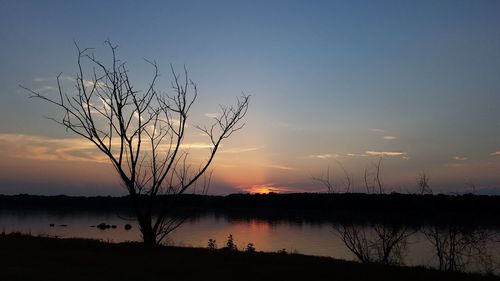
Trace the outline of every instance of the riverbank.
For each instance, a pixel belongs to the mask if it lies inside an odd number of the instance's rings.
[[[213,251],[201,248],[163,247],[152,249],[143,247],[140,243],[125,243],[115,244],[83,239],[63,239],[12,234],[0,234],[0,250],[1,280],[70,280],[74,281],[83,280],[219,280],[393,280],[500,280],[499,277],[460,273],[447,273],[421,267],[408,267],[386,266],[373,264],[367,265],[354,262],[338,260],[331,258],[279,253],[253,253],[219,250]]]

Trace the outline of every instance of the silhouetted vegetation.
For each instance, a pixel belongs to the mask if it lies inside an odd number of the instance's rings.
[[[245,251],[249,253],[252,253],[256,251],[255,247],[253,243],[248,243],[246,247],[245,246]]]
[[[32,280],[74,280],[164,280],[166,275],[173,280],[206,280],[208,272],[215,280],[323,280],[327,277],[338,280],[500,280],[499,277],[451,272],[442,272],[421,267],[400,267],[371,264],[361,264],[354,262],[336,260],[331,258],[307,256],[302,255],[254,252],[250,254],[246,252],[170,247],[147,248],[138,243],[109,244],[92,240],[76,239],[60,239],[0,234],[0,262],[2,266],[1,279],[6,281],[15,280],[27,281]]]
[[[344,222],[333,226],[335,230],[340,236],[346,246],[356,257],[361,263],[378,263],[390,265],[399,265],[403,264],[403,257],[405,254],[408,237],[413,233],[406,226],[398,224],[394,224],[376,223],[368,225],[361,225]]]
[[[102,61],[95,56],[92,48],[81,48],[75,43],[78,52],[75,91],[63,91],[60,81],[61,72],[57,77],[58,93],[57,97],[22,87],[30,93],[30,98],[36,98],[54,106],[59,110],[60,116],[51,119],[72,133],[94,145],[96,150],[102,153],[116,171],[129,196],[129,204],[134,213],[145,244],[154,245],[161,243],[166,236],[182,224],[183,218],[177,214],[172,214],[170,205],[163,204],[159,207],[152,204],[159,195],[181,195],[192,186],[193,190],[197,183],[202,183],[202,189],[206,190],[210,184],[211,174],[208,170],[222,142],[244,126],[243,120],[248,108],[249,96],[243,95],[238,99],[235,106],[220,106],[220,112],[214,117],[211,125],[193,126],[207,137],[211,145],[207,158],[197,165],[191,162],[188,151],[182,149],[188,127],[186,122],[198,95],[197,86],[189,77],[185,67],[182,75],[178,73],[170,66],[173,79],[171,92],[159,90],[157,84],[159,72],[156,62],[146,60],[152,67],[151,79],[145,90],[137,90],[129,78],[129,70],[125,61],[119,58],[117,54],[118,46],[108,41],[104,42],[111,52],[111,62]]]
[[[456,223],[451,223],[446,225],[431,225],[423,227],[422,231],[427,239],[434,248],[435,253],[438,263],[438,269],[445,271],[463,271],[471,264],[475,264],[478,269],[484,272],[491,273],[498,268],[500,262],[494,261],[492,255],[487,247],[488,243],[494,240],[491,234],[482,229],[463,226]]]
[[[210,250],[217,250],[217,244],[215,239],[209,239],[208,241],[207,248]]]
[[[188,194],[175,197],[171,196],[160,196],[153,202],[154,206],[169,204],[175,208],[182,208],[182,214],[193,216],[205,212],[210,212],[236,218],[262,218],[268,220],[277,220],[321,222],[328,221],[345,221],[355,223],[390,222],[416,226],[429,224],[445,224],[451,221],[464,225],[470,225],[499,226],[500,206],[500,196],[491,196],[467,194],[462,195],[400,194],[360,194],[354,193],[338,194],[293,193],[295,194],[233,194],[225,196],[192,195]],[[102,212],[131,213],[127,196],[121,197],[72,197],[66,196],[0,195],[0,210],[7,209],[35,210],[40,209],[57,212]]]
[[[230,234],[227,239],[226,243],[226,247],[224,249],[232,251],[237,251],[238,249],[233,237],[232,234]]]

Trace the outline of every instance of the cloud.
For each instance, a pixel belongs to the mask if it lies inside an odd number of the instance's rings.
[[[40,87],[33,90],[35,92],[40,93],[49,91],[55,89],[51,86],[47,85]]]
[[[40,136],[17,134],[0,134],[0,153],[4,156],[27,159],[53,161],[57,160],[62,161],[89,161],[94,162],[109,163],[108,159],[94,144],[87,140],[82,138],[52,138]],[[212,143],[185,143],[180,146],[181,149],[202,149],[213,148]],[[168,144],[164,144],[159,147],[159,151],[167,151],[172,148]],[[150,151],[150,147],[145,145],[142,150],[146,153]],[[115,139],[112,144],[118,148],[119,140]]]
[[[326,159],[339,157],[339,155],[337,154],[320,154],[318,155],[310,155],[310,157],[315,158],[322,159]]]
[[[280,165],[274,164],[269,164],[267,165],[262,165],[265,167],[274,169],[285,170],[296,170],[296,168]]]
[[[50,77],[52,78],[44,77],[36,77],[32,80],[38,83],[45,82],[53,82],[55,85],[57,81],[57,77]],[[72,76],[62,75],[59,77],[59,81],[68,81],[76,83],[77,78]],[[86,87],[93,87],[96,81],[87,79],[83,79],[83,85]],[[98,83],[97,81],[97,86],[101,87],[105,87],[106,83],[99,81]]]
[[[205,113],[204,115],[209,118],[215,118],[219,116],[219,114],[217,113]]]
[[[214,146],[213,144],[209,143],[184,143],[180,145],[180,148],[191,149],[198,149],[209,148],[213,148]]]
[[[365,154],[361,154],[353,153],[349,153],[345,155],[348,155],[346,156],[353,157],[365,157],[369,155]]]
[[[370,128],[369,131],[381,133],[383,133],[387,132],[386,130],[375,128]]]
[[[108,162],[107,158],[96,150],[95,145],[83,139],[68,138],[64,139],[56,139],[44,137],[18,134],[0,134],[0,141],[3,155],[15,158],[20,158],[38,160],[47,160],[51,161],[56,160],[77,161]]]
[[[384,136],[383,139],[388,140],[393,140],[397,138],[394,136]]]
[[[407,154],[406,152],[402,152],[386,151],[366,151],[365,153],[370,156],[406,156]]]
[[[55,83],[57,81],[57,77],[55,76],[53,77],[36,77],[32,80],[39,83],[42,82],[50,81]],[[71,81],[75,81],[76,79],[76,78],[71,76],[61,75],[59,78],[59,80],[64,81],[62,80]]]
[[[465,167],[466,165],[467,164],[463,163],[457,162],[459,163],[447,163],[443,165],[446,167],[456,168],[461,167]]]
[[[464,161],[468,159],[467,157],[458,156],[454,156],[452,159],[456,161]]]
[[[394,151],[365,151],[365,153],[364,154],[354,153],[350,153],[346,154],[347,156],[352,157],[359,157],[376,156],[380,157],[389,156],[401,156],[401,158],[406,160],[410,159],[407,155],[407,153],[406,152]]]
[[[219,152],[222,153],[239,153],[255,151],[259,150],[265,147],[261,146],[261,147],[257,147],[241,148],[237,148],[223,149]]]

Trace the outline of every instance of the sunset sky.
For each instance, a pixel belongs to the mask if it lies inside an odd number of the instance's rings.
[[[159,89],[170,91],[169,63],[179,70],[185,65],[199,89],[199,98],[190,116],[187,144],[195,162],[208,152],[209,140],[200,136],[194,125],[210,121],[219,104],[230,104],[243,92],[251,95],[251,102],[244,129],[225,142],[214,164],[214,180],[210,192],[217,195],[238,192],[316,192],[326,190],[311,177],[319,177],[330,167],[336,184],[343,185],[342,165],[354,179],[353,191],[364,191],[363,173],[382,157],[381,178],[388,192],[415,192],[418,173],[427,172],[433,191],[449,193],[469,192],[473,183],[479,193],[500,194],[500,1],[401,1],[29,1],[0,0],[0,194],[16,194],[125,195],[116,174],[103,156],[89,144],[44,117],[60,117],[56,108],[38,100],[30,99],[20,84],[48,95],[57,95],[55,78],[62,71],[64,89],[73,90],[72,79],[76,72],[76,52],[73,39],[82,47],[93,47],[97,56],[106,59],[110,55],[103,42],[108,39],[119,45],[119,57],[127,62],[134,87],[144,89],[153,71],[143,59],[156,60],[160,69]]]

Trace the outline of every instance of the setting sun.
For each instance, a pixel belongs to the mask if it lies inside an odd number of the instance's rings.
[[[282,193],[287,191],[287,190],[282,188],[273,186],[273,185],[268,184],[266,185],[254,185],[248,188],[244,189],[245,191],[250,193],[253,194],[261,194],[278,193]]]
[[[275,191],[269,187],[264,185],[256,185],[249,187],[246,191],[252,194],[268,194]]]

